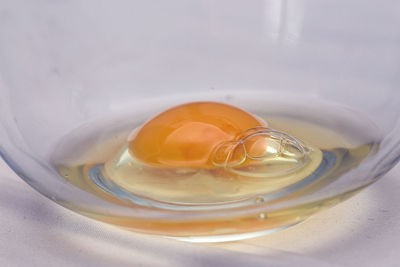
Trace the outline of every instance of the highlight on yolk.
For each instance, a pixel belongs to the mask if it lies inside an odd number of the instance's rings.
[[[266,123],[247,112],[238,108],[225,104],[213,102],[194,102],[174,107],[163,112],[147,122],[137,131],[129,141],[129,151],[132,156],[146,164],[163,167],[206,168],[212,168],[216,165],[213,161],[215,150],[220,150],[218,147],[238,138],[245,132],[250,129],[258,127],[267,127]],[[245,157],[244,154],[236,149],[237,157]],[[262,146],[264,142],[256,142]],[[255,148],[254,152],[261,149]]]

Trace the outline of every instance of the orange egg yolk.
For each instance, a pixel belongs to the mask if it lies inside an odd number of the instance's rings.
[[[188,168],[211,168],[215,167],[212,161],[212,156],[217,146],[223,143],[234,139],[247,130],[251,128],[261,126],[266,127],[265,123],[244,110],[225,104],[213,102],[195,102],[177,106],[163,112],[147,122],[130,138],[129,145],[129,151],[132,156],[146,164],[163,167]]]

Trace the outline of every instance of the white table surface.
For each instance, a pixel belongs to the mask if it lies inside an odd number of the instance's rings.
[[[13,173],[4,162],[0,160],[0,266],[294,266],[369,266],[398,266],[400,259],[398,252],[400,245],[400,209],[398,204],[400,200],[400,166],[396,167],[382,179],[356,196],[326,211],[319,213],[308,220],[292,228],[263,237],[229,243],[207,244],[192,244],[129,232],[78,215],[50,201],[32,189]]]

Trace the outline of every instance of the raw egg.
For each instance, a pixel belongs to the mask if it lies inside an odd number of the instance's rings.
[[[144,164],[163,167],[188,168],[212,168],[216,165],[213,159],[216,150],[220,150],[227,144],[236,140],[248,130],[259,127],[267,127],[266,123],[246,111],[230,105],[214,102],[193,102],[174,107],[163,112],[145,123],[129,140],[129,153]],[[254,151],[260,150],[257,147]],[[236,150],[236,154],[241,152]]]

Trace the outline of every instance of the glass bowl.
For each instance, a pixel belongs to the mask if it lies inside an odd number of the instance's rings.
[[[2,157],[19,176],[36,190],[61,205],[89,217],[136,231],[196,242],[225,241],[253,237],[282,229],[300,222],[317,212],[343,201],[380,178],[398,162],[400,154],[400,106],[399,73],[400,51],[400,7],[397,2],[359,1],[276,0],[256,1],[168,1],[164,2],[142,1],[43,1],[39,3],[5,0],[0,5],[0,136]],[[302,185],[314,187],[300,192],[298,185],[269,193],[257,192],[239,201],[190,205],[184,205],[157,200],[157,191],[150,197],[141,198],[115,185],[103,181],[90,166],[81,166],[67,173],[57,163],[64,152],[77,158],[84,155],[86,146],[97,147],[102,137],[108,136],[113,144],[127,137],[126,129],[133,129],[151,117],[171,106],[193,101],[217,101],[237,106],[257,115],[265,114],[266,120],[276,113],[305,118],[334,128],[337,132],[361,136],[372,144],[359,162],[338,171],[323,184],[311,174]],[[72,179],[90,171],[96,186],[88,189],[86,181]],[[341,160],[363,152],[344,151]],[[93,154],[93,163],[105,155],[99,151]],[[171,182],[178,178],[170,176]]]

